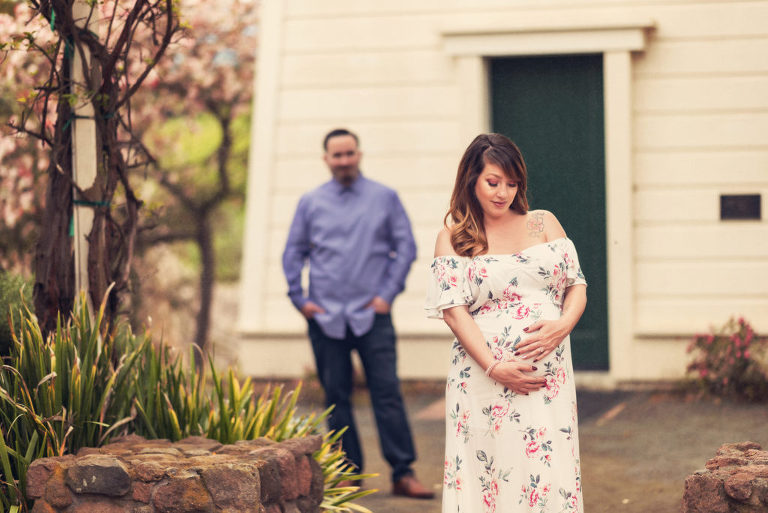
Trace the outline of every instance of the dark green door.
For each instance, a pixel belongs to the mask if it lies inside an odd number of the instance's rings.
[[[518,144],[526,161],[529,174],[528,200],[532,209],[544,209],[553,212],[577,247],[582,268],[588,282],[588,306],[571,338],[574,367],[584,370],[608,369],[606,262],[605,175],[602,54],[491,59],[490,64],[493,131],[505,134]]]

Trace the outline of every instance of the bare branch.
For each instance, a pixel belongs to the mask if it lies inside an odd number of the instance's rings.
[[[134,83],[117,103],[118,108],[127,102],[135,93],[144,81],[159,60],[164,54],[171,41],[173,34],[178,27],[174,22],[172,6],[172,0],[165,0],[167,21],[163,38],[151,62],[146,67],[142,73]]]
[[[132,27],[143,8],[147,0],[136,0],[136,1],[127,18],[116,43],[111,53],[106,62],[102,65],[103,81],[100,93],[106,93],[108,89],[108,85],[113,76],[117,63],[122,55],[123,48],[127,43]]]

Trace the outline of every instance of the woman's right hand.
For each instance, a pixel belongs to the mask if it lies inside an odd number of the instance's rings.
[[[540,389],[546,385],[546,379],[542,376],[533,376],[530,373],[538,369],[530,364],[514,361],[506,361],[498,364],[491,372],[490,377],[505,386],[516,394],[527,395]]]

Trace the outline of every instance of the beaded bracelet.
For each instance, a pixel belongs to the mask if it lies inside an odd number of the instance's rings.
[[[501,363],[502,363],[501,360],[497,360],[488,366],[488,367],[485,371],[485,375],[489,377],[490,377],[491,372],[495,369],[495,367]]]

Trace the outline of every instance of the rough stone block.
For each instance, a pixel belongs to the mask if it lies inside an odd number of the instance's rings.
[[[184,455],[184,456],[189,457],[207,457],[213,454],[209,451],[204,449],[196,449],[192,448],[190,449],[184,448],[180,449]]]
[[[261,490],[261,502],[266,505],[279,500],[281,493],[281,479],[278,464],[276,460],[265,456],[265,458],[258,462],[258,466]]]
[[[157,484],[152,503],[159,513],[214,513],[214,504],[207,490],[198,475],[171,478],[167,483]]]
[[[322,437],[319,435],[313,435],[311,436],[287,440],[280,443],[280,447],[291,451],[296,458],[302,455],[311,455],[322,447]]]
[[[277,489],[279,497],[268,500],[264,500],[265,503],[274,500],[287,501],[296,499],[299,495],[294,477],[296,473],[296,466],[293,454],[289,451],[275,446],[252,450],[249,455],[259,458],[263,458],[277,467],[279,485]],[[264,481],[262,478],[262,488]]]
[[[87,493],[111,496],[122,496],[130,490],[131,484],[131,478],[123,464],[113,457],[105,455],[90,455],[82,458],[78,458],[69,469],[67,473],[67,483],[74,492],[81,493]]]
[[[297,507],[301,513],[317,513],[320,511],[318,503],[308,497],[300,497],[296,502]]]
[[[750,473],[741,472],[732,475],[725,480],[724,487],[726,493],[731,497],[742,502],[748,500],[752,493],[752,482],[754,478]]]
[[[28,497],[36,500],[33,513],[187,513],[318,513],[323,494],[323,474],[319,465],[310,455],[316,442],[304,440],[286,445],[262,439],[219,447],[218,442],[197,438],[190,438],[176,445],[166,441],[148,441],[134,436],[123,438],[97,452],[85,451],[81,455],[37,460],[29,469]]]
[[[182,452],[176,448],[170,447],[156,447],[152,446],[150,447],[145,447],[141,449],[140,454],[162,454],[174,457],[182,457]]]
[[[750,460],[750,464],[757,465],[768,465],[768,451],[756,450],[749,450],[745,452],[745,456]]]
[[[150,441],[139,435],[135,434],[128,434],[112,439],[111,443],[104,447],[109,447],[121,445],[129,446],[134,447],[138,445],[145,444],[153,442],[169,442],[166,440],[162,439]]]
[[[313,458],[308,459],[312,472],[312,480],[309,498],[317,505],[321,504],[324,494],[324,486],[325,486],[323,473],[319,463]]]
[[[44,492],[46,484],[54,469],[60,466],[53,458],[42,458],[32,462],[27,471],[27,497],[34,499],[41,498]]]
[[[234,461],[243,461],[243,455],[238,453],[232,454],[209,454],[207,455],[188,455],[187,461],[192,469],[196,469],[196,470],[214,465],[226,465],[231,463]]]
[[[301,512],[297,505],[295,501],[290,501],[282,504],[283,513],[301,513]]]
[[[235,445],[244,445],[250,448],[257,448],[270,446],[277,445],[274,441],[264,437],[261,437],[250,440],[237,441]]]
[[[297,457],[296,458],[296,468],[295,479],[298,496],[309,496],[310,494],[312,483],[312,468],[309,461],[312,456],[302,455]]]
[[[282,487],[282,500],[288,501],[295,500],[299,496],[297,484],[295,477],[296,475],[296,463],[293,454],[289,451],[278,447],[275,452],[279,468]]]
[[[82,447],[77,451],[76,455],[79,457],[90,455],[98,454],[102,454],[101,449],[96,447]]]
[[[697,475],[686,478],[685,485],[682,513],[729,513],[729,509],[724,500],[724,490],[723,483],[715,477],[708,475]]]
[[[152,462],[141,462],[134,464],[133,469],[134,475],[139,479],[145,482],[151,482],[161,480],[166,474],[166,467],[158,463]]]
[[[240,455],[248,451],[247,449],[241,446],[233,445],[227,445],[215,451],[217,455]]]
[[[144,503],[150,503],[152,493],[153,485],[149,483],[141,481],[133,481],[132,492],[131,497],[136,501]]]
[[[727,449],[734,450],[744,452],[751,449],[755,449],[760,450],[762,449],[761,445],[755,442],[749,441],[735,443],[725,444],[717,451]]]
[[[57,508],[64,508],[72,504],[73,499],[69,489],[65,483],[66,477],[64,469],[60,468],[56,468],[53,472],[47,483],[45,491],[45,500],[51,505]]]
[[[253,510],[254,504],[258,505],[260,501],[260,484],[258,471],[249,466],[229,464],[213,466],[201,470],[200,474],[206,487],[209,491],[216,508],[230,508],[234,511],[240,511]]]
[[[727,513],[731,512],[748,513],[763,513],[768,511],[768,467],[765,463],[767,453],[757,444],[753,442],[723,444],[714,457],[706,463],[707,470],[697,472],[686,479],[682,508],[682,513]]]
[[[747,465],[749,461],[747,458],[730,454],[720,455],[708,461],[705,465],[707,469],[714,470],[731,467],[737,467]]]
[[[223,446],[218,441],[198,436],[192,436],[181,440],[174,445],[185,453],[188,450],[202,450],[210,452],[214,452]]]
[[[125,513],[128,508],[126,504],[120,501],[105,499],[95,499],[75,505],[67,509],[68,513]]]
[[[766,507],[768,511],[768,480],[759,479],[756,484],[753,492],[759,503]]]
[[[34,505],[30,513],[57,513],[57,511],[50,505],[46,502],[41,499],[40,500],[36,500]]]

